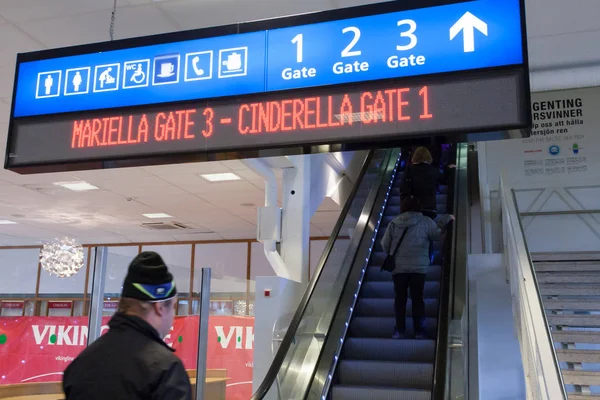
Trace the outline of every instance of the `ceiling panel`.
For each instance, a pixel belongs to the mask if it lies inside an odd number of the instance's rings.
[[[186,0],[174,2],[161,2],[159,6],[169,13],[179,24],[184,29],[195,29],[204,27],[215,26],[276,17],[329,9],[333,6],[329,1],[319,0],[304,0],[300,1],[286,0],[259,0],[247,1],[229,0],[213,1],[200,7],[198,0]]]
[[[22,27],[17,27],[11,24],[0,24],[0,66],[7,66],[14,65],[16,61],[16,54],[19,52],[28,52],[43,49],[44,47],[43,42],[39,41],[35,39],[22,29]],[[10,93],[12,90],[7,93],[2,93],[1,97],[11,98]],[[0,7],[0,11],[4,9],[4,7]]]
[[[97,181],[116,180],[134,180],[153,177],[151,173],[142,168],[118,168],[114,169],[109,169],[71,172],[70,175],[79,179],[89,181],[87,182],[93,183]]]
[[[64,16],[56,18],[22,22],[20,25],[24,31],[49,47],[62,47],[110,40],[109,31],[111,10],[105,10],[79,14],[74,17],[70,16]],[[144,6],[121,8],[117,14],[115,25],[115,39],[149,35],[155,33],[162,33],[177,30],[177,26],[158,9],[151,5]]]
[[[578,0],[574,3],[569,1],[559,0],[526,0],[528,37],[547,36],[553,36],[568,33],[591,31],[600,29],[599,8],[599,4],[597,0]],[[565,50],[557,45],[555,49]]]
[[[237,192],[239,196],[244,197],[260,190],[252,183],[245,181],[234,181],[210,183],[201,179],[202,183],[191,185],[178,185],[183,189],[191,193],[198,194],[199,197],[211,202],[217,198],[217,202],[219,197],[229,193]]]
[[[111,10],[113,6],[113,0],[53,0],[49,1],[45,0],[2,0],[0,3],[0,13],[3,17],[12,22],[19,22],[62,17],[93,11],[104,10]]]
[[[203,163],[190,163],[167,165],[143,167],[143,169],[152,174],[163,177],[170,177],[183,174],[191,175],[195,175],[217,173],[230,172],[229,169],[220,162],[205,162]]]
[[[180,241],[214,241],[223,239],[219,234],[215,233],[208,233],[204,234],[192,233],[189,234],[185,233],[175,233],[171,235],[175,240]]]

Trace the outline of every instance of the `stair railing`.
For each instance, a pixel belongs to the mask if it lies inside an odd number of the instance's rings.
[[[525,239],[524,233],[517,207],[516,198],[513,190],[507,184],[506,178],[502,176],[500,186],[500,198],[502,206],[502,224],[505,268],[507,277],[510,283],[513,307],[513,315],[517,337],[520,345],[521,354],[525,376],[527,399],[536,400],[566,400],[567,396],[558,360],[552,339],[532,261]]]

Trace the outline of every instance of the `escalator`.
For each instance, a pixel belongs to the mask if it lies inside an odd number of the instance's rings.
[[[394,292],[391,274],[381,271],[380,267],[385,257],[380,242],[387,226],[400,212],[400,189],[404,160],[407,154],[399,149],[372,150],[366,159],[358,179],[336,225],[313,277],[288,328],[265,378],[252,399],[283,400],[317,399],[322,400],[387,399],[414,400],[437,399],[444,389],[446,364],[449,267],[454,234],[447,235],[444,243],[434,243],[432,247],[432,264],[428,271],[425,289],[425,327],[427,339],[417,340],[413,338],[412,307],[410,296],[407,306],[406,339],[392,339],[394,324]],[[453,179],[447,186],[441,186],[437,197],[438,214],[453,210]]]
[[[415,335],[412,317],[412,302],[409,295],[406,313],[406,339],[397,340],[390,338],[394,328],[394,288],[390,273],[381,270],[381,266],[386,254],[382,250],[380,242],[389,222],[400,213],[400,185],[403,177],[399,173],[395,179],[381,225],[362,286],[342,351],[335,380],[332,388],[331,399],[339,400],[380,399],[394,399],[429,400],[431,396],[435,356],[441,272],[441,242],[434,242],[433,261],[428,270],[424,292],[425,308],[425,318],[424,326],[428,339],[423,340],[409,339]],[[437,199],[438,213],[446,213],[447,186],[442,186]]]

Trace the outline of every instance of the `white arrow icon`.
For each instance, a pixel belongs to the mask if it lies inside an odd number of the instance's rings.
[[[487,36],[488,34],[488,24],[469,12],[466,12],[450,29],[450,40],[452,40],[463,30],[464,48],[464,52],[473,52],[475,48],[474,30],[476,29],[483,34]]]

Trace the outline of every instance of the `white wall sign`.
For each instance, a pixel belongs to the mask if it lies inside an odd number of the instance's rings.
[[[554,214],[524,216],[522,220],[530,251],[598,251],[600,244],[600,222],[596,213],[555,214],[564,211],[600,210],[600,177],[597,172],[600,168],[600,87],[590,88],[536,93],[532,93],[532,133],[529,138],[479,143],[480,161],[480,179],[486,224],[492,230],[486,232],[486,242],[492,245],[487,250],[502,252],[499,199],[498,194],[500,177],[503,173],[508,184],[515,189],[520,212],[549,212]]]
[[[487,160],[487,182],[494,190],[498,187],[500,172],[505,172],[512,182],[533,182],[537,183],[544,182],[573,182],[573,179],[582,180],[597,178],[595,170],[600,166],[600,97],[600,88],[587,88],[585,89],[532,93],[532,135],[528,138],[483,143]]]

